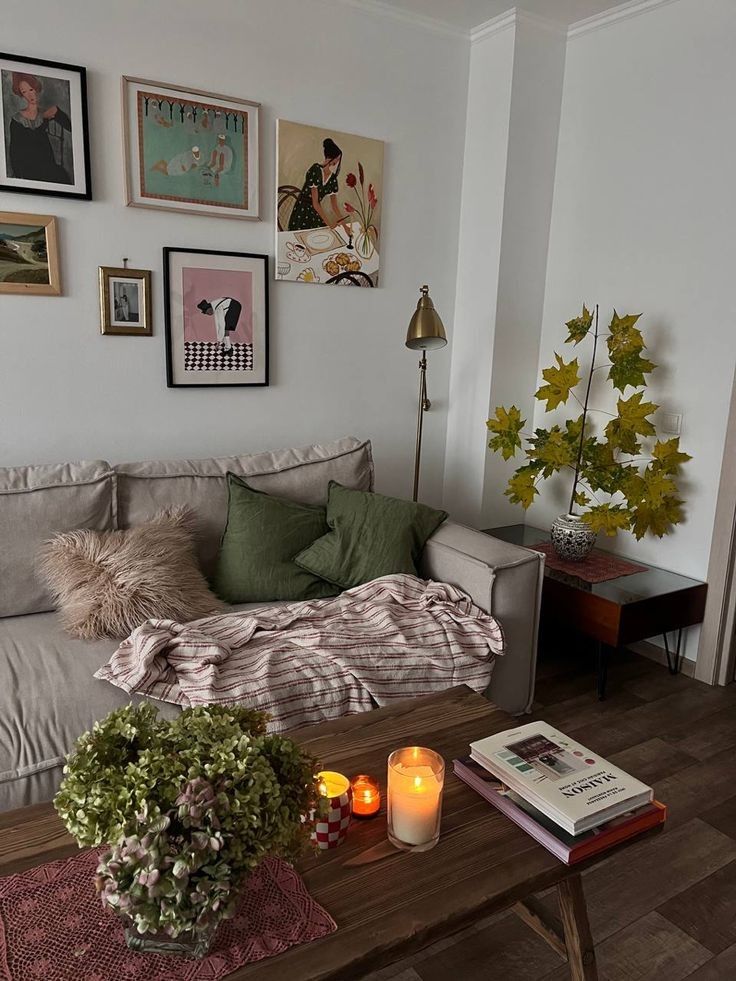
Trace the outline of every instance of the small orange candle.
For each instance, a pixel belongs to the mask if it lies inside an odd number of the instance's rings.
[[[380,810],[380,787],[378,781],[372,776],[361,774],[353,778],[351,782],[353,794],[352,812],[355,817],[364,818],[375,816]]]

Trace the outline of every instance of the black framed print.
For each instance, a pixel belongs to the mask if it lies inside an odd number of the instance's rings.
[[[0,53],[0,190],[69,197],[90,200],[92,196],[89,159],[89,142],[85,68],[66,64]]]
[[[168,247],[163,249],[167,387],[268,386],[268,255]]]

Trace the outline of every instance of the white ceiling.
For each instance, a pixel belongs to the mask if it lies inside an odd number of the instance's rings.
[[[442,22],[454,28],[468,31],[515,6],[563,24],[571,24],[620,5],[624,0],[375,0],[377,6],[391,7]]]

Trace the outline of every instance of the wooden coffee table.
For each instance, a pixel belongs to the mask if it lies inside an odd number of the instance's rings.
[[[311,893],[335,919],[339,929],[330,936],[236,971],[229,977],[243,981],[347,981],[358,978],[449,935],[487,915],[511,907],[568,961],[572,981],[592,981],[598,977],[580,876],[581,865],[572,869],[562,864],[452,774],[452,758],[467,754],[470,741],[513,727],[515,720],[463,685],[439,695],[398,702],[390,707],[298,730],[290,734],[319,758],[324,766],[352,776],[360,771],[378,775],[384,791],[388,752],[403,745],[427,745],[442,753],[447,763],[441,837],[434,850],[419,854],[404,853],[386,845],[385,803],[376,819],[354,822],[342,846],[302,860],[300,869]],[[78,848],[63,828],[50,802],[0,814],[0,876],[74,854]],[[533,894],[556,885],[560,903],[560,919],[549,915]],[[346,868],[345,862],[376,846],[384,854],[374,862]]]

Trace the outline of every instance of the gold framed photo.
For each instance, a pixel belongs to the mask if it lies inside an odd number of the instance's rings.
[[[105,335],[152,336],[151,302],[151,271],[147,270],[113,267],[99,267],[100,307],[100,331]]]
[[[61,293],[55,216],[0,211],[0,294],[24,294],[57,296]]]

